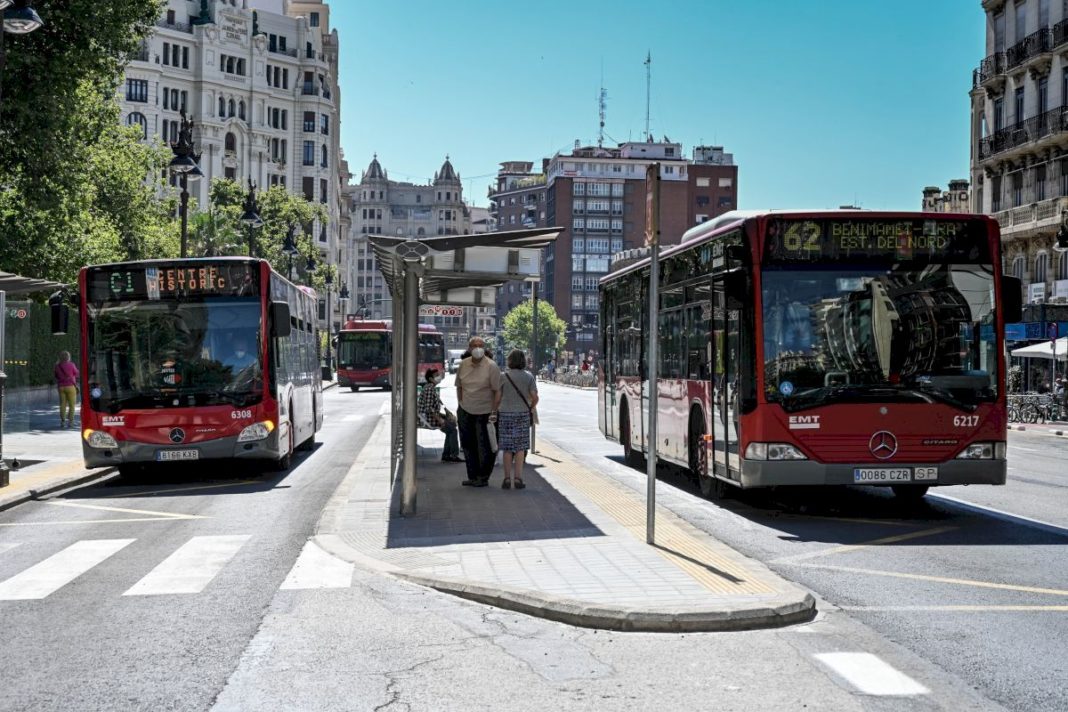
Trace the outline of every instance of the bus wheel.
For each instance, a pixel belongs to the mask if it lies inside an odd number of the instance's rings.
[[[354,386],[350,386],[351,392],[353,392],[354,393],[359,391],[360,387],[356,385],[352,385]]]
[[[697,483],[703,496],[708,497],[713,496],[718,481],[708,473],[708,465],[707,446],[704,439],[705,431],[704,421],[699,410],[694,409],[691,414],[688,439],[689,463],[689,470],[691,478]]]
[[[627,466],[639,469],[642,465],[642,458],[639,452],[634,450],[631,443],[631,435],[629,419],[629,409],[625,400],[621,404],[620,427],[620,439],[623,445],[624,451],[624,461]]]
[[[896,498],[905,503],[916,503],[922,500],[928,491],[929,485],[893,485],[892,489]]]

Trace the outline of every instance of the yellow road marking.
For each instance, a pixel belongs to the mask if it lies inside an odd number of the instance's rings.
[[[844,545],[822,550],[783,557],[776,559],[771,563],[790,563],[837,554],[850,552],[870,547],[896,543],[913,539],[932,536],[950,531],[955,531],[957,527],[946,526],[886,537],[850,545]]]
[[[922,612],[1055,612],[1068,612],[1068,605],[941,605],[921,606],[841,606],[842,610],[853,611],[892,612],[907,612],[911,611]]]
[[[249,480],[247,481],[238,481],[221,484],[203,485],[157,490],[149,490],[138,492],[112,495],[110,498],[141,497],[159,494],[180,492],[230,487],[235,485],[256,484],[260,484],[261,480]]]
[[[870,524],[891,526],[898,527],[911,527],[916,525],[907,521],[885,520],[858,518],[840,517],[813,515],[807,515],[794,516],[793,519],[806,520],[823,520],[844,523]],[[778,518],[782,519],[782,514]]]
[[[152,515],[156,517],[174,519],[201,519],[206,517],[199,515],[194,515],[155,511],[94,505],[63,501],[47,501],[43,503],[50,505],[116,512],[135,514],[143,514]]]
[[[799,566],[851,573],[858,573],[879,576],[890,577],[983,588],[1068,597],[1068,590],[1054,589],[1008,584],[917,574],[821,564],[798,564]]]

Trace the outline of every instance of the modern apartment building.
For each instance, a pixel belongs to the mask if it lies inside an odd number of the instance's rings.
[[[211,179],[224,176],[242,183],[250,179],[261,188],[277,184],[325,206],[329,219],[312,227],[314,240],[326,262],[339,265],[343,277],[349,272],[348,231],[342,218],[340,191],[341,154],[339,138],[338,35],[330,29],[330,9],[326,3],[278,0],[167,0],[155,32],[128,64],[120,96],[123,122],[142,128],[146,140],[157,137],[167,143],[176,142],[183,110],[195,122],[193,137],[203,178],[189,183],[190,196],[201,206],[207,205]]]
[[[343,189],[351,217],[351,240],[355,262],[354,281],[349,286],[351,296],[348,311],[370,318],[392,318],[392,301],[367,239],[368,235],[380,234],[409,237],[413,239],[439,235],[466,234],[471,232],[471,212],[463,200],[463,189],[460,177],[447,157],[432,181],[425,184],[392,181],[375,155],[357,184],[349,184]],[[446,335],[447,348],[465,346],[474,324],[466,317],[428,317],[424,319],[438,325]]]
[[[1068,216],[1068,4],[1058,0],[981,0],[986,16],[986,56],[974,71],[971,93],[971,202],[974,211],[992,214],[998,221],[1007,244],[1003,256],[1005,271],[1024,280],[1026,303],[1068,303],[1068,256],[1052,251],[1054,233]],[[1048,316],[1036,309],[1026,320],[1062,319]]]
[[[496,184],[490,187],[488,195],[491,201],[490,213],[495,219],[498,230],[503,231],[546,227],[546,179],[545,170],[549,159],[543,159],[541,172],[533,172],[533,162],[517,161],[502,162],[496,178]],[[532,283],[515,280],[502,285],[497,292],[494,329],[499,333],[503,328],[503,319],[514,307],[532,296]]]

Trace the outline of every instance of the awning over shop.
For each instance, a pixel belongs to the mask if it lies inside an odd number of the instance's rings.
[[[1054,351],[1050,340],[1038,343],[1010,351],[1011,356],[1027,358],[1036,358],[1052,360],[1054,357]],[[1064,361],[1068,360],[1068,337],[1062,337],[1056,341],[1056,360],[1060,361]]]
[[[25,277],[11,273],[0,271],[0,290],[10,295],[22,294],[45,291],[53,291],[61,288],[66,285],[48,280]]]

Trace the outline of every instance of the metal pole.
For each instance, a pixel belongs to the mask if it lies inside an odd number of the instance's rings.
[[[249,256],[250,258],[255,257],[253,228],[252,224],[249,224],[248,229],[248,242]]]
[[[419,282],[418,265],[410,263],[405,265],[403,310],[405,314],[403,396],[404,430],[401,506],[401,516],[413,516],[416,512],[416,453],[417,423],[417,393],[419,336],[418,311],[418,286]]]
[[[398,468],[401,463],[401,449],[402,423],[399,416],[401,409],[399,385],[401,381],[400,373],[401,353],[399,346],[402,342],[403,310],[392,316],[392,329],[390,345],[391,357],[390,382],[391,392],[390,396],[391,406],[391,476],[396,478]],[[391,297],[397,296],[391,293]]]
[[[188,181],[187,173],[183,172],[180,179],[181,191],[180,197],[181,201],[180,205],[181,231],[180,258],[187,258],[187,211],[189,194],[187,189]]]
[[[655,543],[655,509],[657,462],[658,376],[658,294],[659,272],[659,199],[660,177],[659,164],[654,162],[647,173],[647,182],[654,181],[653,185],[646,187],[652,193],[648,199],[649,207],[650,233],[648,237],[651,249],[650,262],[649,297],[648,311],[649,315],[647,361],[648,389],[649,398],[648,407],[647,470],[647,543],[651,544]]]
[[[535,381],[539,372],[538,345],[538,282],[532,283],[532,302],[533,306],[532,325],[532,361]],[[530,447],[531,453],[536,453],[536,428],[532,418],[530,437]]]
[[[3,369],[5,353],[5,337],[6,293],[0,289],[0,487],[8,486],[10,479],[9,469],[3,457],[4,404],[4,394],[7,376]],[[0,34],[2,34],[2,28],[0,28]]]

